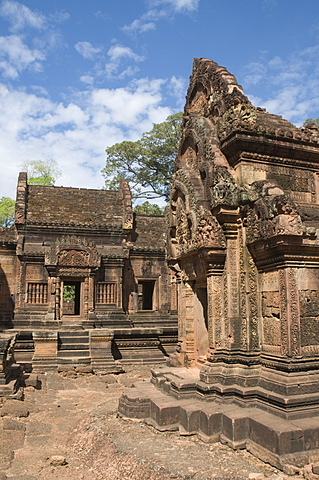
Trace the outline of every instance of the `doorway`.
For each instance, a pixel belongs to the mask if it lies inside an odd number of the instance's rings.
[[[154,287],[155,281],[139,281],[138,284],[138,310],[153,310],[153,299]]]
[[[81,304],[80,300],[81,296],[81,281],[63,281],[62,304],[62,316],[79,316],[81,312]]]

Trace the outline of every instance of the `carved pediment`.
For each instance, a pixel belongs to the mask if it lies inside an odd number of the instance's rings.
[[[67,236],[56,240],[55,244],[51,245],[50,249],[46,252],[45,261],[45,265],[50,266],[81,267],[98,267],[100,264],[100,256],[94,243],[88,241],[84,238],[72,236]]]
[[[59,252],[58,256],[58,260],[57,262],[59,266],[78,266],[82,267],[85,266],[89,266],[89,253],[85,251],[81,250],[77,250],[71,249],[69,250],[63,250]]]

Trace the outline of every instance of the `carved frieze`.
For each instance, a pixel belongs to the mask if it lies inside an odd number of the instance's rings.
[[[51,266],[76,267],[87,267],[94,268],[99,266],[101,260],[95,244],[86,240],[84,237],[67,236],[57,240],[46,252],[45,259],[45,266]]]

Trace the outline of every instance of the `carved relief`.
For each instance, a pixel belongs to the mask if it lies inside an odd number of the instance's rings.
[[[59,252],[58,257],[58,265],[65,266],[88,266],[89,262],[89,256],[88,252],[71,249],[72,250],[63,250]]]
[[[227,169],[226,167],[219,165],[213,167],[212,174],[212,179],[210,187],[211,199],[211,207],[214,208],[220,205],[225,205],[234,207],[238,207],[238,200],[239,190],[237,186],[233,177]]]
[[[212,247],[216,246],[224,248],[226,247],[226,243],[224,235],[221,227],[215,217],[214,218],[208,210],[201,209],[198,215],[197,227],[196,236],[196,243],[198,247]]]
[[[96,245],[92,242],[87,241],[84,237],[66,236],[59,239],[46,251],[45,260],[45,265],[78,266],[98,267],[100,264],[100,256],[97,251]]]
[[[269,238],[276,235],[296,235],[301,236],[303,231],[301,218],[293,201],[275,182],[269,181],[260,181],[253,183],[247,194],[248,196],[248,204],[242,207],[242,212],[246,219],[248,242],[250,243],[260,238]]]
[[[245,103],[232,106],[227,110],[220,120],[219,125],[219,136],[221,140],[225,138],[230,132],[235,130],[239,128],[244,129],[252,130],[256,124],[257,116],[255,108],[250,104]]]

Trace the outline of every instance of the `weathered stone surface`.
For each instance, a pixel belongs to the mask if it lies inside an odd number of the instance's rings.
[[[17,189],[16,234],[1,234],[0,257],[1,265],[9,264],[3,275],[5,287],[2,291],[4,298],[0,315],[0,323],[5,320],[8,327],[19,331],[16,344],[19,361],[33,364],[33,372],[44,373],[65,365],[82,368],[91,365],[96,374],[117,373],[123,368],[119,362],[130,363],[165,361],[167,356],[174,350],[177,334],[176,295],[174,299],[170,292],[171,274],[165,255],[166,218],[162,215],[133,214],[131,192],[126,180],[121,180],[118,191],[94,190],[59,187],[51,187],[27,184],[27,175],[22,172],[19,176]],[[154,335],[144,334],[144,329],[154,329]],[[20,254],[27,260],[20,264]],[[71,297],[63,295],[69,289]],[[110,334],[102,335],[107,328]],[[98,330],[101,334],[97,341]]]
[[[6,401],[0,410],[0,415],[1,417],[5,416],[9,416],[13,418],[16,417],[26,417],[29,415],[29,411],[27,407],[21,402],[17,401]]]
[[[5,417],[3,417],[2,424],[2,428],[5,430],[16,430],[25,431],[25,424],[20,421],[15,420],[11,418]]]
[[[245,448],[281,469],[294,474],[302,466],[319,458],[319,339],[318,322],[319,300],[319,197],[316,187],[319,170],[319,129],[304,127],[298,128],[282,118],[252,105],[233,75],[212,61],[202,58],[195,59],[186,100],[179,150],[176,159],[168,212],[168,260],[178,280],[178,345],[174,355],[170,355],[171,365],[188,367],[188,371],[177,368],[158,370],[152,377],[155,393],[147,386],[138,385],[125,391],[119,403],[119,411],[124,416],[143,418],[160,429],[180,429],[183,434],[197,432],[206,440],[222,440],[233,448]],[[189,367],[197,368],[197,375],[189,375]]]
[[[62,466],[67,464],[66,458],[63,456],[58,455],[54,455],[53,457],[52,455],[49,461],[51,465],[56,467],[58,466]]]

